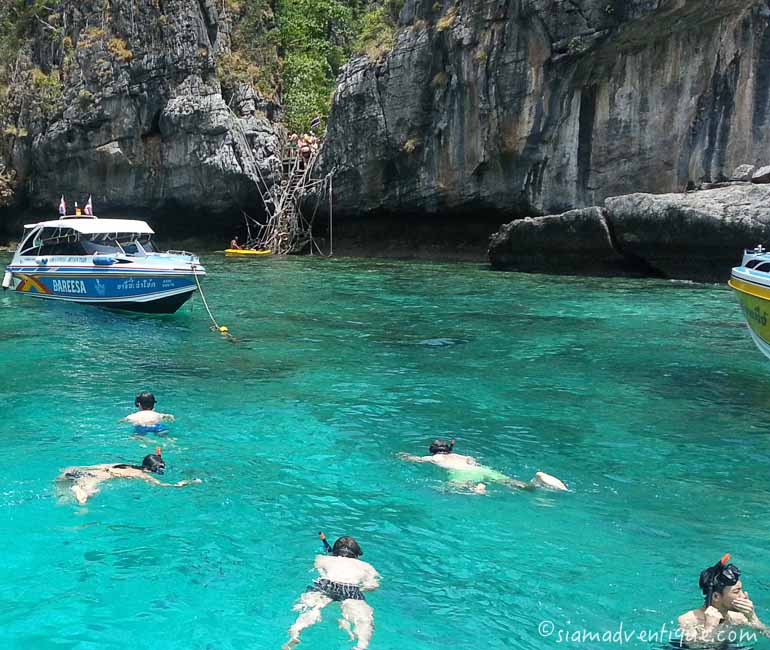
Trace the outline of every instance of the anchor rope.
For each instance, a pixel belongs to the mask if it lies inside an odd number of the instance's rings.
[[[213,331],[217,331],[225,335],[229,336],[227,327],[219,325],[214,317],[208,304],[197,274],[193,266],[193,275],[200,295],[205,308],[211,321],[213,324],[210,329]]]

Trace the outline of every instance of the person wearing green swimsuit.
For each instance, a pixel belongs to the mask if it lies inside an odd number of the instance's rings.
[[[469,489],[473,492],[479,494],[486,494],[486,483],[491,482],[501,483],[516,489],[533,489],[539,487],[560,491],[567,491],[567,486],[559,479],[543,472],[538,471],[529,483],[514,479],[486,466],[482,465],[473,457],[454,453],[453,449],[455,442],[437,439],[429,446],[430,456],[416,456],[403,452],[399,453],[398,457],[409,462],[426,463],[431,463],[448,470],[450,483]]]

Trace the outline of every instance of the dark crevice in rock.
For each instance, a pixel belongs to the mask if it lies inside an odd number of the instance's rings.
[[[706,173],[705,181],[721,181],[727,178],[719,172],[724,165],[730,127],[730,120],[734,107],[734,98],[735,78],[737,74],[739,57],[731,62],[724,74],[719,74],[720,58],[718,53],[709,94],[710,98],[709,112],[710,116],[706,137],[706,145],[703,155],[703,167]]]
[[[608,239],[612,247],[623,260],[622,269],[625,273],[647,277],[664,279],[668,276],[661,270],[657,268],[648,261],[640,256],[630,252],[624,251],[616,236],[610,213],[605,207],[601,211],[601,220],[607,233]]]
[[[766,74],[760,74],[755,77],[754,82],[754,89],[752,119],[752,126],[754,138],[759,140],[763,135],[763,131],[767,120],[768,110],[768,101],[770,98],[770,75]],[[762,33],[758,50],[757,61],[758,68],[765,71],[770,70],[770,28],[765,28]]]
[[[217,16],[212,16],[206,0],[198,0],[198,2],[203,20],[205,25],[209,41],[209,45],[212,50],[216,49],[218,34],[218,27]]]
[[[583,20],[585,24],[586,28],[591,29],[592,27],[591,23],[588,17],[584,14],[583,9],[579,3],[574,0],[567,0],[568,3],[573,7]]]
[[[591,171],[591,161],[593,141],[593,133],[596,109],[596,85],[586,86],[581,90],[578,122],[579,128],[577,150],[577,196],[587,196],[588,184]]]

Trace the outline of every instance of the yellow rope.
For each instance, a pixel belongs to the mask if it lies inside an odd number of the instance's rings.
[[[197,274],[193,267],[193,274],[197,287],[205,308],[213,324],[210,329],[218,332],[229,337],[229,329],[224,325],[220,326],[215,319],[209,307],[204,294]]]

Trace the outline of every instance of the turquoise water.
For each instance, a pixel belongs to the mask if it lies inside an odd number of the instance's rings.
[[[564,631],[657,631],[686,609],[699,605],[698,572],[729,550],[761,617],[770,622],[770,558],[767,553],[770,365],[752,345],[731,292],[721,286],[655,281],[556,277],[493,273],[478,265],[336,259],[230,260],[208,256],[205,289],[215,315],[241,340],[234,344],[211,332],[200,301],[170,317],[145,317],[0,295],[0,422],[5,469],[2,487],[0,614],[4,648],[150,648],[166,649],[279,648],[295,615],[290,607],[311,579],[318,532],[356,535],[368,560],[383,574],[382,587],[367,598],[376,611],[372,649],[609,647],[610,642],[558,643],[537,631],[543,619]],[[134,394],[146,388],[156,392],[159,410],[178,416],[163,447],[168,480],[201,477],[203,485],[168,491],[138,482],[109,482],[84,508],[57,500],[53,480],[64,465],[139,461],[155,444],[136,441],[117,420],[131,411]],[[485,497],[451,491],[440,468],[400,462],[396,452],[423,453],[433,436],[456,436],[458,450],[525,481],[539,468],[562,478],[573,492],[518,494],[493,486]],[[333,604],[299,648],[350,648]],[[652,647],[636,638],[625,647]]]

